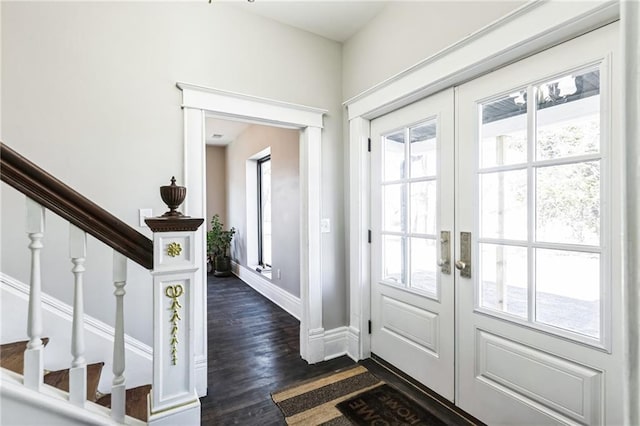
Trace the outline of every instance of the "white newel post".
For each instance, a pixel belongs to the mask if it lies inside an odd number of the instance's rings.
[[[69,248],[69,255],[73,264],[72,271],[74,275],[74,295],[71,349],[72,359],[71,367],[69,373],[69,397],[70,401],[80,406],[84,406],[86,398],[87,386],[87,372],[86,361],[84,357],[85,348],[84,335],[84,307],[83,284],[83,275],[85,271],[84,264],[86,256],[86,233],[70,223]]]
[[[194,287],[195,275],[199,269],[195,257],[195,234],[204,220],[175,215],[164,217],[147,219],[146,223],[154,233],[153,306],[154,315],[153,376],[148,424],[157,425],[200,425],[200,404],[196,390],[195,379],[194,313],[195,297]]]
[[[24,355],[24,365],[23,370],[25,386],[39,391],[43,381],[44,370],[43,365],[43,353],[44,347],[41,339],[43,330],[41,296],[41,272],[40,251],[43,247],[42,240],[44,233],[44,207],[27,197],[27,231],[30,241],[29,247],[31,251],[30,289],[28,310],[27,333],[29,339]]]
[[[116,312],[113,357],[113,375],[111,395],[111,417],[116,421],[120,423],[124,423],[125,416],[126,396],[125,359],[124,336],[124,314],[123,299],[126,292],[124,288],[126,284],[127,272],[127,258],[114,250],[113,254],[113,279],[115,288],[114,293],[116,297]]]

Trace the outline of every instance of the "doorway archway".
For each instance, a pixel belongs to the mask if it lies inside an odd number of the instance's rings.
[[[182,91],[182,105],[184,117],[184,172],[183,181],[188,190],[184,206],[185,214],[196,217],[206,217],[205,114],[279,127],[298,129],[300,133],[300,181],[301,185],[300,226],[300,296],[301,304],[300,327],[300,356],[310,364],[324,360],[324,330],[322,326],[321,237],[320,223],[321,211],[320,189],[321,175],[321,134],[326,110],[182,83],[177,83],[177,87]],[[207,337],[206,304],[207,299],[205,253],[206,240],[204,229],[199,229],[196,238],[195,257],[200,260],[200,271],[196,275],[195,290],[199,302],[194,305],[195,323],[202,325],[195,330],[195,345],[196,385],[199,396],[205,395],[207,387]]]

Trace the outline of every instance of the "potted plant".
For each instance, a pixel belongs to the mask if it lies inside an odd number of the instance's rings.
[[[213,262],[214,276],[229,276],[231,273],[231,260],[229,256],[231,242],[236,231],[233,227],[229,230],[224,230],[224,225],[220,220],[219,214],[215,214],[211,220],[211,230],[207,232],[207,249],[209,258],[209,262]]]

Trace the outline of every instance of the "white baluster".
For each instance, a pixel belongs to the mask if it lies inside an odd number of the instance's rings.
[[[116,313],[114,342],[113,363],[113,372],[114,376],[111,394],[111,416],[116,422],[124,423],[125,413],[126,381],[124,374],[125,368],[124,335],[124,323],[123,300],[125,294],[127,258],[114,250],[113,265],[113,276],[115,289],[114,294],[116,297]]]
[[[72,271],[74,275],[74,296],[71,353],[73,357],[70,372],[69,381],[70,401],[83,407],[86,399],[87,379],[87,372],[86,361],[84,357],[85,348],[84,337],[84,308],[83,285],[83,274],[85,270],[84,265],[86,254],[86,233],[70,223],[69,248],[69,255],[73,264]]]
[[[44,207],[32,200],[27,198],[27,232],[30,239],[31,261],[29,305],[27,331],[29,339],[24,355],[24,385],[30,388],[39,390],[43,382],[43,353],[44,347],[41,339],[43,330],[41,300],[41,274],[40,251],[43,247],[41,240],[44,234]]]

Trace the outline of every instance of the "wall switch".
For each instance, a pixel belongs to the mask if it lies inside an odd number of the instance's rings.
[[[329,233],[330,231],[330,219],[328,218],[323,218],[325,219],[321,219],[321,233]]]
[[[281,277],[281,270],[279,269],[277,269],[277,279],[279,279],[280,281]]]
[[[153,216],[152,209],[150,208],[147,208],[143,209],[139,209],[139,226],[142,227],[147,227],[146,223],[144,221],[145,218],[151,217]]]

